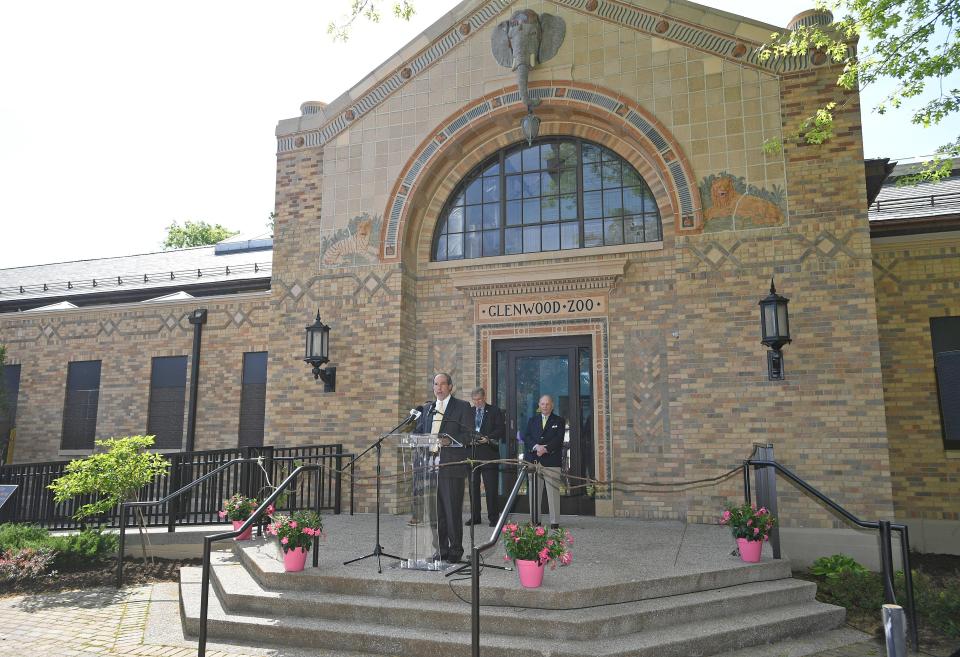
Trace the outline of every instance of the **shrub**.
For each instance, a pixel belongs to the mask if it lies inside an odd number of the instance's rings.
[[[0,582],[10,582],[14,583],[36,578],[48,573],[55,557],[53,552],[47,549],[22,548],[20,549],[10,549],[0,553]]]
[[[104,534],[98,529],[87,529],[75,534],[52,535],[45,529],[36,525],[14,524],[2,524],[0,528],[0,552],[19,552],[23,550],[32,550],[36,552],[49,553],[53,565],[57,570],[74,571],[96,565],[115,554],[118,548],[118,537],[113,534]]]
[[[821,580],[819,589],[823,596],[825,601],[853,610],[878,612],[883,603],[883,588],[881,579],[877,574],[865,570],[861,571],[852,571],[848,570],[836,573],[834,577]]]
[[[813,564],[810,570],[812,574],[825,577],[829,579],[835,579],[845,572],[865,573],[867,571],[864,567],[851,557],[841,554],[836,554],[829,557],[822,557],[817,559]]]
[[[18,550],[29,547],[45,547],[50,537],[49,532],[42,527],[35,525],[6,523],[0,525],[0,552],[5,552],[9,550]]]

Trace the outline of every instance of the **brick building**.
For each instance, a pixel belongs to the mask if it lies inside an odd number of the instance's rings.
[[[821,53],[762,61],[757,49],[777,27],[680,1],[614,0],[466,0],[348,92],[329,103],[309,102],[277,127],[276,223],[271,252],[238,246],[243,272],[204,249],[205,265],[92,261],[98,277],[123,282],[101,292],[71,279],[68,265],[0,270],[0,338],[18,375],[16,461],[47,460],[82,453],[96,437],[145,432],[152,417],[188,412],[176,402],[188,387],[195,310],[205,308],[194,446],[203,449],[235,446],[241,441],[291,445],[337,442],[359,449],[429,396],[432,373],[450,371],[460,397],[481,384],[508,413],[508,434],[523,426],[541,393],[552,393],[569,424],[569,474],[625,482],[695,481],[725,472],[749,456],[753,442],[773,442],[778,458],[861,517],[925,518],[931,549],[958,526],[956,444],[941,436],[926,311],[939,318],[957,314],[956,245],[945,238],[878,237],[872,245],[857,93],[843,94],[833,140],[822,146],[787,144],[779,155],[761,150],[839,92]],[[725,501],[740,495],[737,479],[666,494],[630,486],[566,495],[563,512],[712,522]],[[780,491],[786,546],[823,541],[827,528],[838,542],[874,541],[845,531],[819,506],[784,485]],[[785,348],[785,380],[770,380],[759,334],[757,301],[767,294],[771,277],[789,302],[792,343]],[[338,370],[335,393],[314,384],[302,359],[304,330],[318,309],[331,330],[331,360]],[[497,58],[516,29],[537,20],[544,35],[527,80]],[[172,268],[199,270],[190,280],[162,281],[165,294],[209,284],[190,299],[116,296],[124,285],[150,288]],[[531,141],[530,126],[524,95],[532,99],[539,132]],[[389,510],[400,511],[401,499],[388,489]],[[823,20],[809,11],[793,23]],[[42,308],[66,300],[77,308]],[[262,435],[253,418],[262,406]]]

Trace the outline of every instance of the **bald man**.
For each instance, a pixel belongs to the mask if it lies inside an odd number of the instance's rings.
[[[530,418],[523,436],[526,452],[524,458],[527,462],[540,463],[545,471],[540,478],[546,490],[551,528],[559,528],[560,504],[559,485],[561,478],[562,454],[566,423],[565,419],[553,413],[554,403],[551,395],[543,395],[539,401],[538,408],[539,412]]]

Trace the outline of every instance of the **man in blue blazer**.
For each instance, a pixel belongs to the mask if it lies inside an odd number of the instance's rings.
[[[554,404],[551,395],[543,395],[538,404],[539,412],[529,419],[523,438],[526,451],[524,458],[527,462],[540,463],[544,470],[540,478],[546,490],[551,528],[559,528],[560,504],[559,486],[561,479],[562,454],[566,423],[563,418],[553,413]]]

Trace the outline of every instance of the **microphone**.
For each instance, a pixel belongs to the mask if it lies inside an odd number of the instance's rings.
[[[409,410],[409,417],[411,417],[415,419],[419,419],[421,417],[422,413],[418,408],[414,408]]]

